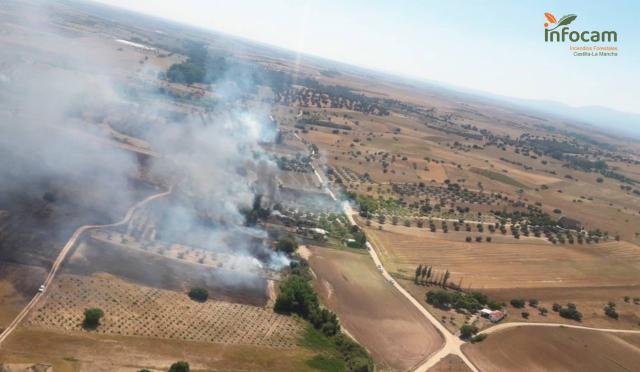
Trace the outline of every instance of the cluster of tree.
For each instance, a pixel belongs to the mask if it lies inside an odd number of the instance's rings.
[[[190,289],[188,295],[192,300],[200,302],[206,302],[208,298],[209,295],[207,290],[203,288],[199,287],[195,287],[195,288]]]
[[[300,264],[291,270],[290,274],[280,283],[280,293],[275,301],[274,311],[285,314],[296,314],[307,320],[333,342],[341,353],[350,371],[367,372],[374,370],[373,362],[365,349],[347,336],[340,332],[340,325],[336,314],[327,309],[320,307],[318,297],[311,284],[312,277],[307,262],[302,260]]]
[[[169,372],[190,372],[190,366],[188,362],[184,361],[179,361],[172,364],[169,369]]]
[[[572,303],[568,303],[566,308],[557,303],[553,303],[552,310],[559,313],[560,316],[568,319],[572,319],[577,321],[581,321],[582,317],[582,313],[578,312],[576,305]]]
[[[606,315],[614,319],[618,319],[619,317],[619,315],[617,311],[616,310],[616,306],[614,302],[610,302],[604,307],[604,311]]]
[[[82,324],[84,328],[89,329],[95,329],[100,325],[100,321],[103,316],[104,318],[104,311],[99,308],[89,308],[84,310],[84,319]]]
[[[479,330],[476,326],[469,324],[465,324],[460,327],[460,336],[462,339],[471,341],[473,343],[482,342],[487,336],[487,334],[477,334]]]
[[[450,277],[450,272],[447,270],[441,274],[436,273],[431,266],[424,265],[420,265],[416,268],[414,282],[416,283],[414,284],[425,285],[433,284],[441,286],[445,288]]]
[[[262,195],[256,195],[252,204],[252,208],[241,211],[244,215],[245,219],[245,226],[255,226],[259,220],[267,218],[270,214],[270,210],[266,208],[262,208],[261,203],[262,199]]]
[[[289,254],[293,253],[298,248],[298,244],[294,236],[290,234],[286,234],[279,239],[276,244],[276,250],[282,252]]]
[[[299,265],[292,269],[291,273],[280,283],[280,292],[276,300],[274,308],[276,312],[287,314],[296,314],[311,322],[316,329],[320,330],[327,336],[332,336],[336,334],[340,331],[339,321],[334,313],[326,309],[320,307],[318,298],[310,282],[311,278],[309,271],[308,264],[303,260]]]
[[[602,160],[596,160],[592,161],[583,157],[573,156],[564,156],[564,160],[568,162],[566,165],[572,168],[577,169],[588,172],[605,170],[609,167],[606,162]]]
[[[366,245],[367,240],[366,235],[358,226],[354,225],[353,227],[352,225],[351,231],[353,238],[353,242],[351,242],[347,243],[348,246],[352,248],[364,248]]]
[[[476,312],[485,306],[493,310],[498,310],[502,308],[502,304],[496,301],[489,299],[485,294],[478,292],[473,292],[468,294],[457,290],[452,291],[441,289],[427,291],[426,297],[426,301],[433,306],[444,309],[454,308],[455,309],[464,309],[472,313]]]

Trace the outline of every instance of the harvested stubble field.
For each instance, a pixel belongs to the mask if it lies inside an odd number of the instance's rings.
[[[462,279],[464,289],[469,285],[473,288],[511,288],[615,286],[619,285],[640,286],[640,247],[624,241],[593,244],[554,245],[542,239],[530,238],[513,239],[497,242],[467,243],[463,241],[446,239],[456,234],[434,234],[425,229],[394,227],[394,231],[367,229],[368,236],[380,251],[382,260],[389,265],[389,270],[406,275],[412,276],[418,264],[425,264],[442,271],[447,270],[451,271],[451,281],[456,283]],[[496,237],[502,234],[494,233]]]
[[[30,326],[70,331],[82,331],[83,310],[87,308],[98,307],[104,310],[105,316],[94,333],[102,334],[176,339],[191,341],[263,346],[281,348],[290,348],[296,346],[302,327],[294,318],[276,314],[269,308],[211,300],[201,303],[190,300],[186,294],[153,288],[134,285],[108,275],[104,274],[90,277],[67,275],[60,276],[54,283],[53,287],[40,307],[33,311],[28,321]]]
[[[480,370],[485,371],[631,371],[636,370],[640,364],[640,354],[638,350],[640,346],[640,335],[626,335],[577,329],[554,327],[518,327],[491,334],[484,342],[473,344],[468,344],[463,347],[463,351]]]
[[[431,287],[415,285],[412,280],[416,267],[420,264],[432,266],[439,274],[448,269],[451,273],[450,281],[457,284],[461,282],[462,288],[480,290],[493,299],[507,303],[513,298],[536,299],[541,303],[537,307],[546,307],[550,312],[544,317],[534,308],[517,309],[508,305],[507,310],[510,314],[506,321],[552,322],[576,324],[573,320],[564,319],[551,310],[553,304],[575,303],[584,316],[582,324],[596,327],[638,329],[640,325],[640,305],[624,301],[625,295],[631,298],[640,297],[640,247],[627,242],[608,242],[595,244],[553,245],[543,240],[534,238],[517,240],[512,238],[496,239],[491,243],[470,243],[448,240],[453,234],[431,233],[424,229],[385,226],[385,230],[367,229],[367,236],[375,246],[389,271],[402,278],[402,285],[425,305],[424,295]],[[464,322],[464,316],[451,311],[447,312],[427,307],[439,317],[445,317],[445,325],[454,331]],[[613,301],[620,316],[616,321],[604,315],[603,308],[609,301]],[[520,316],[523,310],[531,313],[528,321]],[[502,234],[492,234],[497,237]]]
[[[309,262],[316,276],[315,285],[322,298],[324,304],[337,313],[343,326],[355,339],[369,350],[377,364],[386,369],[397,370],[409,370],[439,348],[442,343],[442,338],[432,324],[407,300],[382,277],[375,267],[372,260],[364,251],[358,253],[348,250],[338,250],[327,248],[311,247]]]

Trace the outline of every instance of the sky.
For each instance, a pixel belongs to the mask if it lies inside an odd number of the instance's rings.
[[[330,0],[316,1],[294,0],[163,0],[99,0],[104,3],[258,41],[303,53],[390,73],[509,97],[560,102],[573,106],[602,106],[628,112],[640,113],[640,20],[640,1],[452,1]],[[558,19],[566,14],[577,14],[577,19],[569,26],[574,31],[617,31],[619,42],[612,44],[618,47],[618,57],[576,57],[569,49],[570,45],[579,46],[585,43],[544,43],[545,12],[550,12]]]

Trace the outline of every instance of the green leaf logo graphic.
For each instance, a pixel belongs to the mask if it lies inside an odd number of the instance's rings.
[[[566,26],[573,22],[577,17],[578,16],[574,14],[570,14],[564,16],[559,20],[557,26],[550,30],[550,31],[562,26]]]

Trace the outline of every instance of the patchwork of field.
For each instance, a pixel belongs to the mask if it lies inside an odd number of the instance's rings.
[[[372,229],[367,230],[368,237],[380,251],[382,259],[391,271],[411,276],[419,264],[431,265],[437,270],[449,270],[451,274],[451,281],[457,283],[462,280],[462,287],[485,288],[578,287],[585,286],[640,286],[640,247],[627,242],[608,242],[595,244],[571,245],[554,245],[540,239],[512,239],[498,243],[467,243],[463,241],[452,241],[441,236],[450,234],[441,234],[436,237],[426,229],[404,229],[413,230],[411,234]]]
[[[411,369],[438,349],[442,343],[442,338],[428,320],[407,300],[385,280],[376,269],[370,257],[364,252],[343,251],[328,248],[312,247],[309,261],[313,271],[316,275],[315,285],[325,304],[337,313],[343,326],[355,339],[369,350],[376,361],[382,368],[401,371]]]
[[[102,308],[106,315],[94,333],[102,334],[176,339],[180,340],[288,348],[294,347],[300,335],[302,326],[293,318],[276,314],[269,308],[211,300],[202,303],[193,301],[185,294],[171,291],[135,285],[108,275],[100,275],[89,277],[70,275],[64,275],[57,278],[43,303],[31,313],[27,324],[33,327],[82,332],[83,309],[94,307]]]
[[[636,370],[640,364],[640,335],[627,335],[568,328],[554,327],[519,327],[501,331],[490,335],[484,342],[464,345],[462,350],[481,371],[631,371]]]

